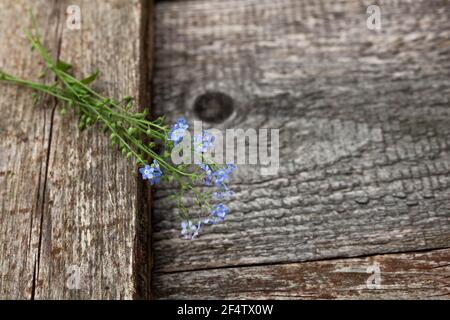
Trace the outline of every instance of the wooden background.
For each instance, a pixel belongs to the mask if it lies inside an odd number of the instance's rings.
[[[231,210],[226,222],[208,229],[194,242],[180,240],[175,207],[167,199],[173,187],[164,184],[154,192],[150,210],[150,195],[136,177],[136,169],[108,145],[108,139],[94,131],[78,132],[73,115],[60,116],[55,101],[48,99],[33,108],[30,93],[18,88],[1,86],[0,151],[0,298],[42,299],[121,298],[380,298],[425,299],[450,298],[450,4],[449,0],[380,1],[382,30],[374,32],[366,27],[368,1],[258,0],[127,1],[5,1],[0,4],[0,68],[31,79],[40,69],[19,29],[30,24],[26,11],[32,6],[52,54],[73,63],[78,76],[98,68],[103,71],[96,88],[115,97],[127,94],[137,96],[141,106],[152,104],[155,115],[166,114],[171,121],[184,114],[191,121],[200,118],[208,128],[280,128],[280,170],[276,176],[261,176],[259,166],[240,166],[231,184],[237,195],[229,202]],[[67,30],[65,11],[70,3],[81,7],[81,30]],[[375,288],[366,285],[373,265],[380,268],[381,285]],[[68,283],[76,269],[80,272],[79,288],[73,289]]]

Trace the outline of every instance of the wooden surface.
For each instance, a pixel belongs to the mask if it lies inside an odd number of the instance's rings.
[[[227,222],[208,229],[194,242],[180,240],[175,208],[167,196],[174,190],[163,184],[154,195],[153,214],[150,218],[150,194],[136,178],[136,168],[109,145],[107,137],[92,131],[79,132],[73,115],[60,116],[55,100],[46,98],[33,107],[31,92],[12,86],[0,86],[0,299],[48,299],[215,298],[353,298],[450,299],[450,107],[450,13],[448,0],[380,1],[382,28],[379,32],[366,29],[368,1],[224,0],[160,1],[156,4],[154,21],[152,1],[20,0],[0,2],[0,68],[33,80],[41,69],[20,30],[31,23],[26,10],[32,8],[52,56],[72,62],[77,77],[101,69],[96,88],[117,98],[126,94],[137,97],[139,106],[149,105],[151,97],[156,114],[167,114],[170,121],[184,114],[189,120],[203,119],[207,128],[280,128],[280,170],[276,176],[261,176],[259,166],[240,166],[231,184],[236,193]],[[68,5],[81,6],[81,30],[67,30],[65,13]],[[368,288],[371,265],[380,267],[380,287]],[[155,58],[153,63],[153,20],[155,24]]]
[[[450,294],[450,278],[449,249],[424,252],[378,255],[362,258],[338,259],[299,263],[230,268],[210,269],[198,271],[190,271],[164,274],[156,278],[155,285],[158,289],[158,298],[171,299],[183,298],[202,299],[206,298],[213,299],[406,299],[448,299]],[[376,267],[379,271],[379,276],[376,280],[370,277],[375,275]]]
[[[155,109],[173,120],[184,114],[189,120],[206,119],[205,127],[225,128],[280,128],[280,170],[276,176],[262,176],[258,166],[241,166],[231,183],[236,195],[229,203],[231,211],[225,223],[209,228],[198,240],[191,242],[178,239],[179,225],[176,219],[176,211],[168,199],[171,189],[168,185],[157,190],[154,196],[153,236],[154,270],[154,292],[158,297],[197,298],[224,297],[357,297],[448,298],[448,268],[432,268],[438,265],[448,265],[450,258],[448,250],[417,254],[378,255],[450,247],[450,13],[448,1],[380,1],[382,28],[379,32],[366,28],[368,1],[345,0],[341,1],[199,0],[158,2],[156,6],[156,34],[155,69],[153,84]],[[346,281],[340,272],[341,282],[333,282],[333,272],[343,264],[362,269],[370,259],[380,260],[392,277],[381,293],[356,289],[362,284],[357,274]],[[230,104],[211,97],[209,113],[195,112],[195,103],[200,96],[215,97],[211,92],[220,92],[232,98],[234,110],[229,118],[218,122]],[[417,276],[411,287],[401,282],[411,272]],[[197,211],[192,201],[185,201],[195,217]],[[310,275],[306,284],[301,283],[305,276],[302,269]],[[320,286],[321,279],[330,285]],[[370,258],[343,259],[358,256]],[[333,259],[322,262],[300,262]]]
[[[0,182],[1,186],[0,247],[0,298],[43,299],[124,299],[148,297],[150,258],[148,237],[149,213],[145,191],[136,178],[136,168],[109,144],[108,138],[95,131],[78,131],[75,115],[69,114],[63,117],[56,111],[56,103],[50,98],[33,108],[30,92],[16,87],[6,87],[2,85],[0,98],[1,128]],[[151,1],[32,1],[3,1],[0,5],[0,25],[2,32],[0,43],[1,68],[28,78],[38,74],[41,68],[36,62],[40,58],[30,52],[28,43],[21,34],[21,28],[31,25],[27,9],[32,8],[36,16],[47,46],[53,56],[72,63],[77,76],[87,75],[99,68],[102,72],[96,86],[101,91],[116,98],[126,95],[137,96],[139,105],[149,104],[148,75],[151,30],[148,21],[152,15]],[[77,4],[81,9],[81,30],[69,30],[66,26],[66,7]]]

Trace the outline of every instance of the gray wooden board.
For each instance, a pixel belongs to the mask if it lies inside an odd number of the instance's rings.
[[[236,266],[285,263],[450,247],[450,156],[449,149],[450,127],[450,13],[448,1],[380,1],[382,27],[380,31],[369,30],[366,26],[368,1],[313,1],[265,0],[227,1],[198,0],[192,1],[158,2],[156,6],[156,46],[153,84],[155,108],[159,114],[165,114],[173,121],[182,114],[191,122],[200,118],[212,120],[204,123],[204,128],[280,128],[280,170],[275,176],[262,176],[259,166],[241,165],[230,184],[236,195],[228,203],[231,210],[225,222],[205,230],[199,239],[191,242],[177,238],[180,230],[176,208],[168,197],[174,190],[172,185],[161,186],[154,195],[153,246],[156,291],[165,289],[164,273]],[[232,98],[234,111],[226,120],[216,123],[230,103],[211,92],[220,92]],[[192,271],[183,285],[189,286],[182,293],[192,292],[197,274]],[[195,218],[199,213],[190,197],[186,203]],[[200,97],[205,101],[197,113],[194,106]]]
[[[448,249],[423,252],[377,255],[368,257],[341,259],[274,265],[224,268],[168,273],[162,274],[155,278],[157,290],[156,297],[162,299],[450,299],[450,253]]]
[[[108,138],[96,129],[79,132],[75,115],[69,113],[63,118],[57,111],[56,102],[49,98],[34,108],[31,101],[31,92],[20,88],[2,85],[0,98],[1,118],[1,195],[0,298],[71,299],[129,298],[148,297],[150,258],[148,247],[149,218],[145,192],[136,178],[136,167],[109,144]],[[141,89],[147,86],[148,66],[146,45],[150,36],[148,21],[152,11],[151,1],[98,1],[77,0],[73,1],[4,1],[0,6],[2,36],[0,40],[1,67],[10,72],[28,78],[39,73],[38,56],[30,51],[28,43],[21,34],[21,29],[31,25],[27,11],[31,6],[36,16],[47,46],[53,55],[73,64],[76,76],[86,76],[98,68],[102,72],[95,87],[105,94],[117,98],[127,95],[136,96],[139,106],[148,102],[148,97]],[[81,30],[70,30],[66,24],[68,5],[78,5],[81,10]]]
[[[1,112],[0,123],[0,168],[0,181],[1,185],[0,198],[1,213],[0,218],[0,298],[29,298],[34,292],[34,275],[39,252],[39,224],[42,213],[43,192],[53,105],[52,101],[42,101],[34,108],[30,92],[18,88],[1,84],[0,107]],[[0,2],[0,28],[2,32],[0,39],[0,67],[21,76],[36,79],[41,67],[34,63],[30,48],[22,33],[21,28],[30,25],[26,9],[27,1]],[[38,22],[48,21],[43,27],[44,40],[53,52],[57,44],[56,40],[55,19],[51,10],[45,10],[44,1],[36,1],[31,7],[36,13]]]

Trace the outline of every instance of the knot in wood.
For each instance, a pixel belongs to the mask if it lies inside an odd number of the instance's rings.
[[[193,110],[195,114],[200,120],[212,123],[220,123],[226,120],[233,113],[234,107],[234,100],[228,95],[221,92],[215,91],[209,91],[197,97],[195,101],[193,106]]]

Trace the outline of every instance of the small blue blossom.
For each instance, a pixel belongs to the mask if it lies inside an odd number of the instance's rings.
[[[190,220],[188,221],[182,221],[181,224],[182,229],[181,234],[184,236],[190,236],[193,230],[196,230],[196,226]]]
[[[213,172],[209,165],[203,164],[201,164],[199,165],[202,170],[205,171],[204,183],[208,186],[212,184],[213,176]]]
[[[215,139],[216,138],[207,131],[205,129],[202,134],[194,136],[193,139],[194,148],[195,152],[200,153],[205,153],[208,149],[211,145],[212,146]]]
[[[229,175],[227,171],[224,169],[220,169],[214,172],[215,181],[215,185],[217,188],[221,188],[227,180]]]
[[[174,124],[169,132],[169,140],[173,141],[175,146],[176,145],[177,145],[182,141],[185,134],[188,128],[189,127],[184,118],[179,118],[175,124]]]
[[[152,176],[152,171],[150,165],[146,164],[144,167],[139,169],[140,172],[142,176],[142,179],[147,180],[145,179],[150,179],[154,176]]]
[[[139,169],[140,172],[143,180],[149,180],[151,186],[152,185],[157,184],[159,181],[162,174],[162,172],[160,169],[158,162],[154,160],[151,166],[147,164],[143,167]]]
[[[183,238],[191,240],[197,238],[201,230],[201,226],[202,222],[200,221],[198,225],[195,225],[192,221],[188,220],[190,221],[182,221],[181,224],[182,229],[181,234]]]
[[[215,224],[216,222],[216,220],[214,220],[211,218],[207,218],[203,220],[202,219],[202,223],[206,225]]]
[[[219,188],[226,187],[225,183],[227,182],[230,175],[236,168],[236,166],[232,164],[228,164],[226,168],[223,168],[218,170],[214,172],[214,175],[216,179],[215,182],[216,187]]]
[[[182,221],[181,224],[182,229],[181,234],[184,235],[187,233],[187,229],[188,223],[186,221]]]
[[[236,171],[236,166],[233,164],[227,164],[227,170],[230,172],[228,173],[232,173],[235,169]]]
[[[225,206],[222,204],[217,204],[213,206],[213,211],[212,209],[211,216],[214,217],[212,218],[217,217],[222,221],[224,220],[229,211],[229,209]]]

